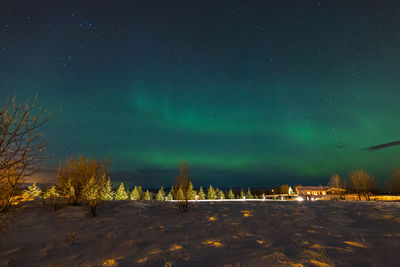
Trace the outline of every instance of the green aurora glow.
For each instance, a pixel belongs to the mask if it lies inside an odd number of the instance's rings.
[[[212,182],[219,186],[271,186],[282,183],[299,184],[326,183],[330,175],[336,172],[343,176],[354,169],[363,168],[375,175],[382,184],[393,169],[400,166],[400,146],[373,152],[362,150],[367,147],[400,139],[400,68],[399,4],[392,2],[361,1],[328,3],[311,1],[284,3],[280,1],[228,2],[187,1],[176,4],[153,1],[106,1],[95,4],[104,8],[90,8],[90,1],[76,1],[60,7],[61,1],[55,1],[43,9],[33,4],[22,6],[3,4],[0,13],[0,63],[1,97],[16,93],[21,99],[38,92],[40,103],[53,110],[63,107],[61,117],[46,126],[49,148],[54,155],[47,165],[56,166],[59,160],[82,154],[99,158],[110,157],[113,171],[123,171],[125,176],[116,178],[151,186],[169,185],[174,178],[180,160],[190,163],[193,180],[198,186]],[[337,19],[339,9],[343,15]]]

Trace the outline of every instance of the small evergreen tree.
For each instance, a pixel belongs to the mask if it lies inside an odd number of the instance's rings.
[[[112,187],[112,186],[111,182],[110,177],[105,184],[104,188],[101,194],[101,200],[113,200],[114,198],[114,193]]]
[[[232,190],[233,189],[230,189],[227,196],[228,199],[235,199],[235,196]]]
[[[125,189],[124,185],[121,181],[121,183],[117,190],[115,194],[115,200],[125,200],[129,197],[128,196]]]
[[[201,200],[205,200],[205,196],[206,198],[204,191],[202,187],[200,185],[199,191],[199,195],[198,193],[199,198],[197,199]]]
[[[143,200],[147,200],[148,201],[152,199],[151,195],[148,189],[147,189],[144,195]]]
[[[133,200],[140,200],[140,194],[139,190],[137,186],[136,185],[132,191],[131,190],[130,199]]]
[[[139,186],[138,189],[139,195],[139,199],[143,199],[144,195],[143,191],[141,186]]]
[[[38,184],[34,183],[30,186],[28,186],[28,188],[24,193],[24,195],[30,198],[34,198],[39,196],[41,193],[41,189],[36,185]]]
[[[176,194],[176,199],[179,200],[185,200],[185,198],[182,188],[179,188],[179,189]]]
[[[172,187],[170,191],[171,196],[172,194],[172,199],[174,199],[175,193],[174,187]]]
[[[158,192],[156,196],[156,200],[159,201],[164,201],[164,196],[165,194],[162,186],[161,188]]]
[[[173,196],[171,192],[172,190],[168,193],[167,198],[167,200],[173,200]]]
[[[248,189],[246,195],[246,199],[253,199],[254,196],[252,194],[249,188]]]
[[[193,189],[193,185],[191,181],[189,184],[189,187],[186,194],[187,194],[188,200],[194,200],[196,195],[196,191],[194,190]]]
[[[225,199],[225,195],[223,191],[221,190],[219,190],[217,196],[218,199]]]
[[[54,211],[57,211],[58,207],[59,199],[59,193],[57,191],[56,186],[52,186],[49,190],[47,190],[43,197],[46,199],[50,198],[54,207]]]
[[[213,200],[217,198],[215,191],[212,186],[213,185],[210,185],[207,192],[207,199]]]
[[[49,197],[45,198],[46,195],[47,197],[47,193],[50,188],[46,186],[45,186],[43,187],[42,187],[40,195],[42,202],[43,206],[45,206],[46,202],[46,201],[48,198]]]
[[[244,199],[245,197],[245,195],[242,189],[241,188],[239,199]]]

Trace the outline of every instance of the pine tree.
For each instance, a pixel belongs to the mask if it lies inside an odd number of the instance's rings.
[[[179,200],[185,200],[185,198],[182,188],[180,187],[176,194],[176,199]]]
[[[121,183],[117,190],[115,194],[115,200],[125,200],[129,197],[128,196],[125,190],[124,184],[121,181]]]
[[[233,189],[230,189],[227,196],[228,199],[235,199],[235,196],[232,190]]]
[[[193,190],[193,186],[192,182],[190,182],[189,187],[186,193],[188,198],[188,200],[194,200],[196,195],[196,191]]]
[[[242,189],[241,190],[239,199],[244,199],[245,197],[245,195]]]
[[[57,191],[56,186],[52,186],[49,190],[47,190],[45,194],[42,196],[46,199],[50,198],[54,207],[54,211],[56,211],[58,208],[59,196],[60,196],[58,192]]]
[[[249,187],[246,195],[246,199],[253,199],[253,195],[252,195],[250,190]]]
[[[30,198],[34,198],[39,196],[41,193],[41,189],[38,187],[37,187],[36,183],[32,183],[34,184],[30,186],[28,186],[28,188],[24,193],[24,195]]]
[[[114,193],[112,187],[111,181],[112,180],[108,179],[101,194],[101,200],[113,200],[114,198]]]
[[[143,191],[141,186],[139,186],[138,189],[139,195],[139,199],[143,199],[144,195]]]
[[[167,196],[167,200],[173,200],[173,196],[171,192],[173,190],[171,190]]]
[[[161,188],[158,192],[156,196],[156,200],[159,201],[164,201],[164,196],[165,194],[162,186]]]
[[[143,200],[147,200],[148,201],[152,199],[151,195],[149,191],[150,190],[146,190],[145,194],[144,195]]]
[[[205,200],[205,196],[206,197],[202,187],[200,185],[198,196],[200,197],[197,199],[201,200]]]
[[[207,199],[213,200],[217,198],[215,191],[212,186],[213,185],[210,185],[208,190],[207,193]]]
[[[218,190],[217,198],[220,199],[225,199],[225,195],[223,191],[221,189],[219,192]]]
[[[130,199],[133,200],[140,200],[140,195],[139,190],[137,186],[136,185],[132,191],[131,190]]]

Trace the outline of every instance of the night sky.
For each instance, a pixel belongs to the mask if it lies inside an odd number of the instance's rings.
[[[400,140],[400,1],[205,1],[100,1],[68,1],[0,0],[0,97],[16,94],[20,100],[38,93],[40,103],[56,113],[62,106],[61,116],[44,127],[51,157],[44,170],[55,171],[59,161],[81,154],[98,158],[108,157],[112,163],[112,180],[155,187],[172,185],[180,160],[189,162],[195,186],[212,184],[222,187],[267,187],[284,183],[310,185],[327,183],[330,175],[336,172],[345,177],[352,169],[365,168],[383,184],[395,167],[400,168],[400,145],[369,152],[367,147]]]

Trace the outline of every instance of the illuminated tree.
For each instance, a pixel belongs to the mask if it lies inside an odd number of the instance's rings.
[[[105,184],[105,185],[102,192],[101,193],[101,200],[104,200],[109,201],[114,199],[114,193],[112,187],[112,186],[111,182],[110,177]]]
[[[331,176],[329,181],[328,186],[332,188],[335,188],[336,194],[338,198],[342,198],[342,188],[343,182],[339,175],[337,174],[335,174]]]
[[[173,197],[178,200],[183,200],[188,201],[189,197],[187,193],[189,193],[190,185],[191,183],[189,179],[189,171],[188,164],[185,162],[180,162],[179,164],[179,168],[180,172],[178,176],[176,176],[175,182],[173,187],[176,195]],[[183,198],[181,198],[179,191],[180,188],[182,191]],[[192,189],[193,191],[193,187],[192,185]],[[178,195],[179,193],[179,197],[178,199]]]
[[[170,191],[167,196],[167,200],[173,200],[173,196],[171,192],[172,191]]]
[[[175,191],[173,187],[172,187],[169,193],[172,195],[172,199],[174,199]]]
[[[180,210],[184,212],[188,212],[189,208],[189,203],[188,201],[190,196],[188,195],[190,182],[189,177],[189,170],[188,166],[186,162],[180,162],[179,167],[180,172],[178,176],[176,176],[175,182],[173,187],[175,191],[174,199],[178,200],[178,206]]]
[[[144,195],[143,191],[141,186],[138,186],[138,188],[139,200],[142,199],[143,199]]]
[[[197,199],[201,200],[205,200],[205,196],[206,197],[203,189],[202,186],[200,186],[198,196],[200,197]]]
[[[232,190],[233,189],[230,189],[227,195],[227,199],[235,199],[235,196]]]
[[[43,206],[45,206],[46,202],[46,200],[49,198],[45,198],[46,195],[49,189],[49,187],[47,186],[43,186],[41,189],[40,195],[42,202]]]
[[[36,95],[32,102],[29,98],[23,103],[18,105],[15,95],[13,98],[6,98],[0,109],[0,212],[5,212],[10,206],[13,200],[21,191],[25,178],[31,176],[40,170],[41,162],[47,158],[46,145],[44,142],[44,134],[38,131],[42,126],[50,120],[54,118],[44,109],[36,105],[37,99]]]
[[[37,187],[37,184],[35,183],[32,184],[34,185],[28,186],[28,188],[24,193],[24,195],[30,198],[34,198],[40,196],[41,194],[41,189]]]
[[[149,191],[150,190],[146,190],[145,194],[144,195],[143,200],[147,200],[148,201],[152,199],[151,195]]]
[[[212,200],[216,199],[217,197],[216,193],[211,184],[210,185],[207,191],[207,199]]]
[[[246,199],[253,199],[254,196],[252,194],[250,190],[250,188],[248,188],[246,195],[245,194]]]
[[[132,191],[131,190],[130,199],[133,200],[140,200],[141,196],[140,197],[140,192],[137,186],[136,185]]]
[[[390,180],[386,184],[389,191],[394,194],[400,194],[400,170],[396,169],[392,172]]]
[[[376,190],[377,186],[375,180],[370,174],[363,170],[357,170],[355,171],[354,171],[349,175],[352,187],[354,191],[358,194],[359,200],[361,200],[361,195],[364,195],[367,200],[369,200],[372,193],[372,191]]]
[[[121,183],[118,188],[115,194],[115,200],[124,200],[128,199],[128,195],[127,194],[123,183],[121,181]]]
[[[164,201],[164,196],[165,194],[162,186],[161,188],[158,192],[156,196],[156,200],[159,201]]]
[[[91,212],[93,216],[97,216],[97,207],[98,203],[101,199],[102,193],[104,190],[105,182],[106,178],[105,179],[105,173],[104,175],[100,177],[95,176],[95,175],[91,176],[89,180],[85,185],[83,189],[83,194],[84,198],[88,201],[91,208]]]
[[[241,189],[239,198],[241,199],[245,199],[245,195],[242,189]]]
[[[194,200],[196,195],[196,191],[194,190],[193,189],[193,185],[191,181],[189,184],[189,185],[188,189],[186,193],[187,196],[189,200]]]
[[[67,198],[72,205],[80,205],[84,200],[88,200],[93,203],[92,199],[88,199],[89,194],[92,198],[95,195],[100,198],[101,196],[101,191],[104,190],[106,173],[108,166],[108,160],[100,161],[94,159],[90,159],[82,156],[77,159],[72,158],[68,159],[64,165],[60,164],[57,177],[56,187],[61,196]],[[88,193],[89,190],[93,190],[100,193],[100,194],[92,192]]]
[[[217,194],[217,198],[220,199],[225,199],[225,195],[223,191],[221,190],[219,190]]]
[[[54,209],[54,211],[57,211],[59,202],[59,196],[60,196],[58,192],[57,191],[56,186],[52,186],[46,193],[44,196],[45,199],[51,199]]]
[[[182,188],[179,188],[176,194],[175,195],[175,199],[181,201],[185,201],[185,194],[183,192]]]

